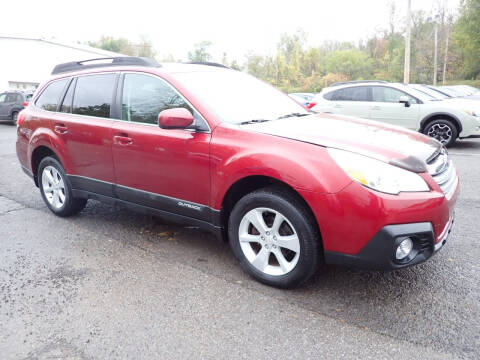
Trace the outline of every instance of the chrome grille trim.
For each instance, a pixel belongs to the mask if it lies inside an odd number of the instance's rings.
[[[448,157],[448,155],[445,149],[443,149],[427,163],[427,168],[429,173],[439,186],[441,188],[447,199],[451,198],[458,184],[458,177],[454,166],[452,162]]]

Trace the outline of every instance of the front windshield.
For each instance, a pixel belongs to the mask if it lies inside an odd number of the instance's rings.
[[[456,87],[450,87],[448,88],[464,96],[468,96],[471,95],[471,92],[464,88],[459,86],[454,86]]]
[[[418,91],[423,92],[421,93],[427,94],[436,99],[437,100],[441,100],[448,99],[449,97],[445,95],[421,85],[412,85],[412,87]]]
[[[446,94],[451,97],[459,97],[462,95],[457,92],[451,89],[444,87],[436,87],[434,88],[439,90],[437,91],[439,91]]]
[[[302,106],[282,92],[250,75],[238,71],[230,70],[209,69],[205,71],[178,73],[173,75],[180,81],[200,99],[204,102],[225,122],[237,124],[250,121],[274,120],[290,114],[310,114]]]
[[[435,101],[436,99],[436,98],[426,93],[420,91],[415,88],[411,87],[408,87],[408,93],[413,96],[423,101]]]

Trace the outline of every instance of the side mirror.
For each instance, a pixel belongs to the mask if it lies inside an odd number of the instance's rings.
[[[410,105],[409,98],[406,96],[400,96],[399,101],[399,103],[403,103],[405,106],[406,107],[410,107]]]
[[[158,117],[158,124],[160,128],[167,129],[184,129],[188,127],[193,124],[194,120],[193,115],[187,109],[183,108],[173,108],[171,109],[163,110]]]

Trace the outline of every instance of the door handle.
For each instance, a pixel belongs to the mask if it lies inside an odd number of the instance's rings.
[[[59,134],[66,134],[68,132],[68,128],[63,124],[58,124],[54,126],[54,131]]]
[[[334,105],[335,108],[342,108],[343,106],[339,104]]]
[[[374,106],[370,109],[373,110],[381,110],[381,107],[379,106]]]
[[[117,135],[116,135],[112,138],[114,139],[114,143],[119,145],[126,146],[133,144],[133,139],[127,136]]]

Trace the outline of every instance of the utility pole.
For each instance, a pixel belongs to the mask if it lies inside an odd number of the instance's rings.
[[[445,52],[444,62],[443,66],[442,85],[445,85],[446,77],[447,62],[448,56],[449,38],[449,28],[447,27],[446,45]]]
[[[407,0],[408,4],[407,9],[407,27],[406,31],[405,50],[404,76],[404,83],[408,85],[410,78],[410,57],[411,35],[411,0]]]
[[[434,19],[434,61],[433,80],[433,85],[436,86],[437,82],[437,63],[438,43],[438,14]]]

